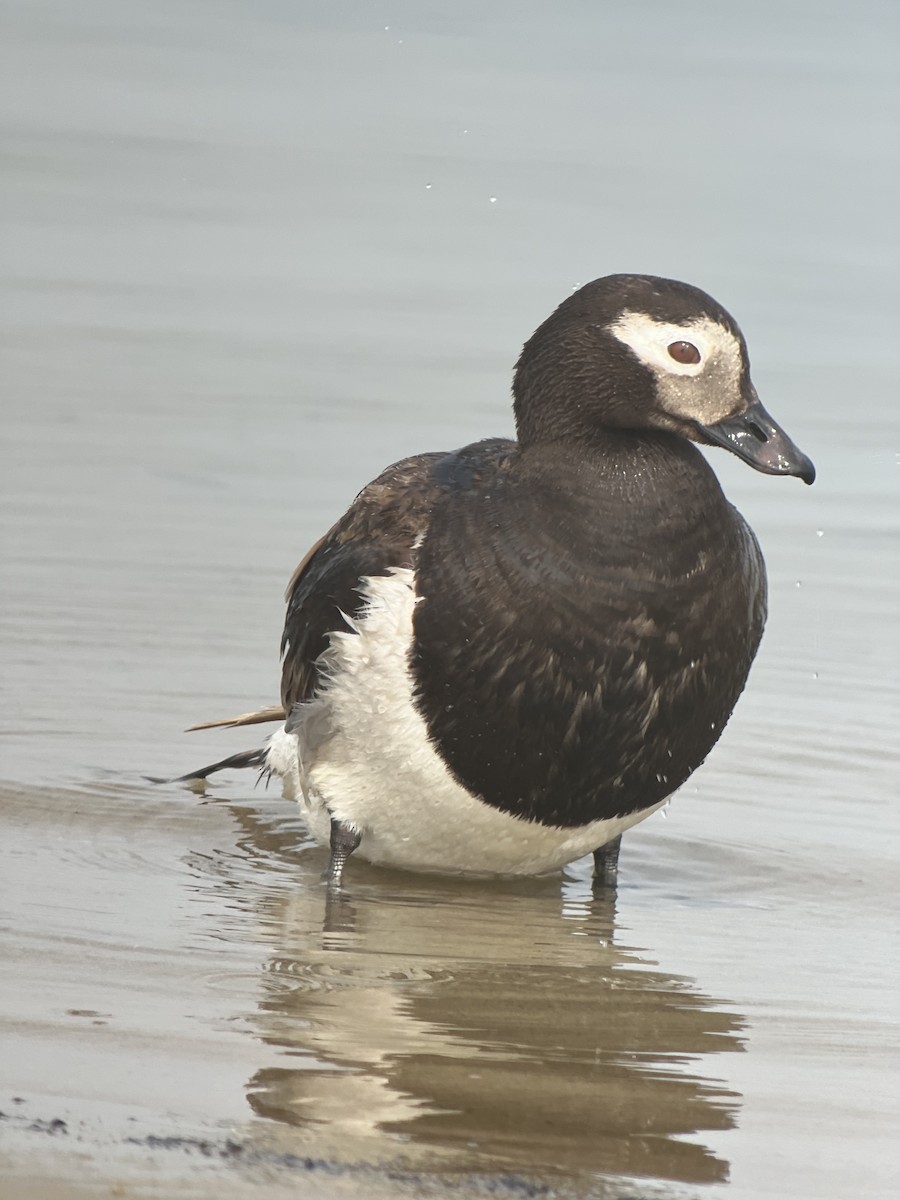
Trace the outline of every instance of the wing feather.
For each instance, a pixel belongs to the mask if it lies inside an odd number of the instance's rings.
[[[294,573],[287,590],[287,612],[281,647],[283,658],[281,697],[285,713],[313,696],[318,682],[318,660],[327,646],[330,632],[347,627],[344,614],[352,618],[360,611],[361,599],[358,589],[362,577],[386,574],[391,568],[415,566],[416,548],[426,531],[432,506],[440,488],[433,468],[447,455],[438,452],[412,457],[393,464],[362,490],[342,518],[311,548]]]

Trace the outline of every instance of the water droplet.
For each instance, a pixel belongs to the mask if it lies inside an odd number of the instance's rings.
[[[497,202],[497,197],[495,196],[491,196],[489,197],[489,201],[492,205],[493,204]]]
[[[433,185],[431,184],[433,183],[426,183],[425,186],[425,190],[431,190]]]
[[[813,672],[813,678],[814,680],[818,680],[819,676],[819,672]]]
[[[816,536],[821,539],[824,535],[824,530],[818,529],[816,531]]]
[[[795,587],[799,589],[802,585],[802,581],[801,580],[797,580],[795,584]]]

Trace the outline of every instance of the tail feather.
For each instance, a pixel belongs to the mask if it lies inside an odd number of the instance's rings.
[[[235,768],[259,768],[265,771],[267,751],[264,747],[250,751],[243,751],[232,755],[224,759],[177,778],[172,782],[183,782],[204,781],[212,774],[224,769]]]
[[[285,709],[280,704],[260,710],[241,714],[235,717],[221,719],[195,724],[187,728],[186,732],[197,731],[215,728],[229,728],[241,726],[284,721],[286,717]]]

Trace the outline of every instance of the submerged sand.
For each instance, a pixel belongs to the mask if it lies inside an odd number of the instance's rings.
[[[591,892],[587,861],[560,878],[511,883],[478,883],[392,874],[358,863],[345,902],[328,904],[320,881],[323,853],[307,841],[292,805],[233,786],[205,799],[179,787],[132,782],[75,790],[4,787],[0,794],[4,904],[2,1171],[15,1195],[240,1195],[253,1184],[309,1196],[482,1195],[634,1196],[687,1194],[717,1186],[748,1196],[773,1173],[772,1152],[782,1145],[782,1174],[808,1155],[810,1186],[789,1195],[844,1196],[851,1172],[839,1135],[866,1149],[874,1183],[893,1152],[893,1125],[887,1114],[899,1056],[888,1044],[895,1017],[889,986],[897,968],[886,957],[865,981],[854,974],[866,956],[844,947],[845,977],[823,989],[840,914],[867,912],[867,937],[880,937],[878,891],[890,887],[888,864],[871,857],[864,880],[845,874],[840,897],[811,908],[799,895],[822,894],[826,873],[813,859],[695,840],[705,804],[689,806],[695,820],[651,822],[626,848],[619,900]]]

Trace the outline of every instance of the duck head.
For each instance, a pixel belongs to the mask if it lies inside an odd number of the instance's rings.
[[[612,275],[587,284],[565,300],[528,340],[517,364],[513,388],[518,435],[522,443],[573,437],[589,439],[598,428],[667,431],[702,444],[722,446],[762,473],[797,476],[810,485],[815,479],[815,467],[764,408],[751,381],[746,344],[737,323],[712,297],[692,286],[676,281],[644,275]]]

